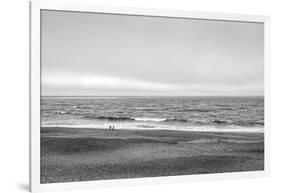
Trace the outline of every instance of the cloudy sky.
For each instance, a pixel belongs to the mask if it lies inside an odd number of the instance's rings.
[[[51,11],[44,10],[42,16],[42,95],[86,96],[91,95],[113,96],[144,95],[175,95],[179,96],[200,95],[263,95],[264,86],[263,77],[264,54],[263,23],[232,22],[151,17],[103,14]]]

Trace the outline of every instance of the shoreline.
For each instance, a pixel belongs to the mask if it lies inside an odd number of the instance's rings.
[[[173,131],[192,132],[197,132],[216,133],[260,133],[264,134],[264,127],[258,128],[254,128],[248,127],[252,129],[239,128],[241,129],[213,129],[213,130],[209,128],[207,129],[198,129],[198,127],[195,129],[189,129],[193,127],[194,126],[190,126],[190,128],[186,129],[171,129],[157,128],[141,127],[129,129],[130,128],[116,128],[116,132],[117,130],[120,131],[124,130],[133,131],[135,130],[140,131]],[[84,130],[82,129],[89,130],[87,129],[94,130],[109,130],[108,127],[103,127],[105,128],[89,125],[64,125],[42,125],[41,128],[55,128],[74,129],[79,129]],[[201,127],[204,128],[206,127]]]
[[[143,130],[119,129],[112,131],[104,129],[93,129],[41,127],[41,183],[67,182],[130,178],[183,175],[232,172],[255,171],[264,169],[264,133],[214,132],[186,131],[164,130]]]

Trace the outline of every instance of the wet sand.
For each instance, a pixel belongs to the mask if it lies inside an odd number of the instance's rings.
[[[115,130],[68,128],[47,128],[41,127],[41,183],[70,182],[130,178],[200,174],[212,173],[235,172],[264,170],[264,137],[263,133],[231,133],[209,132],[178,131],[156,130]]]

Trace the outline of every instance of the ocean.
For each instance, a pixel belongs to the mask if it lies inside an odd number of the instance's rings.
[[[145,129],[156,130],[154,129],[169,130],[200,131],[231,132],[263,132],[264,128],[264,97],[45,97],[41,97],[41,127],[67,127],[107,129],[114,124],[115,129],[133,129],[138,130]]]

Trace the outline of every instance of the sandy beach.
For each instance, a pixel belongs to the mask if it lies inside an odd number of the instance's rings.
[[[229,133],[157,130],[118,130],[112,131],[100,129],[60,128],[51,128],[41,127],[41,183],[67,182],[131,178],[200,174],[212,173],[233,172],[264,170],[264,138],[263,133]]]

